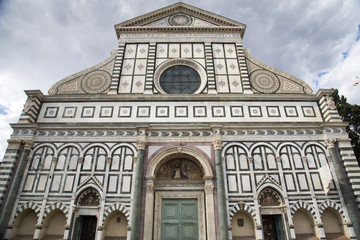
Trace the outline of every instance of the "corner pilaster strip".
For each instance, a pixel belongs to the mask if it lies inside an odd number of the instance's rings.
[[[209,94],[215,94],[217,93],[216,88],[215,75],[213,58],[212,51],[212,47],[211,43],[205,43],[205,61],[207,76],[208,81],[207,90]]]
[[[111,92],[116,93],[118,92],[118,88],[120,79],[120,75],[123,62],[125,48],[125,44],[124,43],[120,43],[118,47],[117,54],[117,56],[116,56],[113,70],[111,82],[110,89]]]
[[[146,73],[145,82],[145,86],[144,93],[147,94],[153,94],[153,85],[154,79],[153,79],[155,68],[156,49],[156,43],[150,43],[149,45],[148,56]]]
[[[355,195],[350,187],[350,183],[348,183],[346,174],[343,168],[343,164],[341,163],[342,159],[340,158],[340,154],[336,145],[337,139],[326,139],[325,142],[327,146],[331,159],[335,169],[335,173],[337,177],[340,187],[350,219],[351,220],[353,229],[356,236],[356,239],[360,239],[360,214],[358,206],[355,203],[354,195]]]
[[[238,43],[236,44],[236,48],[238,59],[238,64],[239,62],[241,80],[243,85],[243,90],[245,94],[253,94],[252,90],[251,89],[248,70],[246,63],[245,56],[242,44]]]
[[[3,239],[6,230],[14,205],[19,188],[24,172],[29,154],[31,149],[32,149],[33,143],[32,141],[26,140],[24,141],[23,142],[24,146],[19,163],[18,167],[15,173],[14,179],[10,189],[9,194],[6,200],[4,207],[4,209],[1,215],[0,222],[0,239]]]

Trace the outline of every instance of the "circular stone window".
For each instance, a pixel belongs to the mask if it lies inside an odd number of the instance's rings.
[[[203,67],[199,63],[185,59],[174,59],[165,62],[158,67],[155,71],[154,77],[156,89],[161,93],[166,94],[198,94],[203,90],[206,85],[206,73]]]
[[[191,94],[195,92],[200,87],[201,81],[200,76],[196,70],[188,66],[182,65],[176,65],[178,66],[173,66],[167,69],[161,74],[159,82],[161,87],[166,93],[171,94]]]

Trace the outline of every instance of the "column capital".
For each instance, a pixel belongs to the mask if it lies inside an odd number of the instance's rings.
[[[31,140],[22,140],[22,142],[24,145],[24,149],[27,150],[31,150],[34,144],[35,143]]]
[[[212,145],[213,143],[214,150],[221,150],[222,148],[222,138],[220,134],[217,134],[213,135],[213,140]]]
[[[106,163],[109,164],[110,164],[112,159],[109,155],[107,158],[106,156]]]
[[[211,182],[211,184],[205,184],[204,188],[205,194],[212,194],[213,192],[214,186]]]
[[[282,157],[278,156],[274,158],[278,161],[276,162],[281,162],[281,158]]]
[[[325,143],[328,149],[332,149],[335,148],[335,144],[337,141],[337,139],[325,139]]]
[[[138,137],[136,141],[136,146],[137,150],[145,150],[147,143],[146,138],[144,137]]]
[[[249,162],[251,165],[253,161],[253,157],[249,156],[250,157],[247,157],[248,162]]]
[[[301,158],[304,163],[307,162],[307,157],[305,156],[301,156]]]
[[[57,156],[53,156],[52,159],[53,162],[55,162],[59,159],[58,158]]]
[[[154,183],[152,182],[147,182],[146,185],[146,192],[149,193],[153,193],[154,191]]]
[[[81,164],[82,164],[82,163],[84,159],[84,157],[78,157],[78,163]]]

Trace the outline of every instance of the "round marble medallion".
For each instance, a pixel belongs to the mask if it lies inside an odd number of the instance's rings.
[[[170,25],[175,26],[189,26],[192,22],[192,18],[190,16],[183,13],[177,13],[179,14],[175,14],[169,17],[169,21]]]
[[[256,70],[251,74],[250,78],[250,82],[252,87],[259,92],[264,93],[271,93],[275,92],[279,89],[280,85],[280,82],[276,75],[268,71],[264,70]]]
[[[103,92],[104,91],[110,87],[111,82],[111,78],[110,74],[104,71],[98,70],[99,71],[94,71],[85,75],[81,82],[81,86],[84,91],[88,93],[94,94]]]

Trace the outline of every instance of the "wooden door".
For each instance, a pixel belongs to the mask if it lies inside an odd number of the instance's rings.
[[[161,233],[161,240],[198,240],[198,212],[197,199],[162,199],[162,210]]]
[[[263,228],[264,236],[264,240],[278,240],[277,236],[276,225],[275,219],[273,215],[264,215],[262,216]]]
[[[83,220],[82,219],[81,236],[80,240],[94,240],[95,238],[96,231],[97,217],[93,216],[82,216]]]

